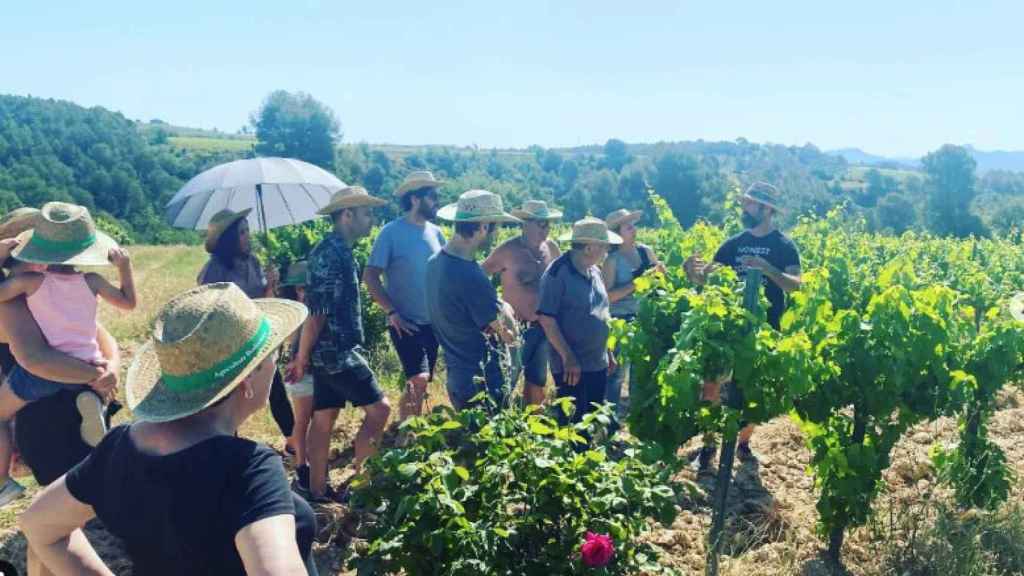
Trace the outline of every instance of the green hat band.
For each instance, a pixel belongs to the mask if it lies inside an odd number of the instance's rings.
[[[271,335],[271,326],[268,320],[264,316],[256,333],[236,352],[227,358],[208,369],[188,375],[175,375],[163,374],[162,379],[166,387],[172,391],[180,393],[190,392],[205,388],[217,383],[232,379],[240,373],[260,351]]]
[[[96,236],[92,235],[80,240],[54,240],[45,238],[34,233],[29,241],[29,245],[42,251],[60,253],[75,253],[80,252],[92,246],[96,241]]]

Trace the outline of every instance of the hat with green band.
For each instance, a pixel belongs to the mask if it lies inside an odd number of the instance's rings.
[[[173,421],[198,413],[230,394],[265,358],[301,326],[308,312],[304,305],[289,300],[271,299],[250,300],[234,283],[214,283],[193,288],[171,299],[156,318],[152,339],[140,348],[128,371],[125,385],[128,404],[136,420],[156,422]]]
[[[40,210],[36,208],[26,207],[22,207],[9,212],[0,219],[0,239],[6,239],[15,237],[34,227],[38,217]]]
[[[305,286],[308,282],[308,265],[306,260],[300,260],[290,264],[287,269],[287,272],[281,286]]]
[[[457,202],[445,206],[438,210],[437,215],[442,219],[455,222],[478,222],[521,223],[519,219],[504,211],[502,200],[499,195],[485,190],[470,190],[460,195]]]
[[[97,230],[89,211],[85,207],[62,202],[49,202],[42,207],[35,220],[34,228],[18,235],[19,245],[11,255],[20,261],[41,264],[59,264],[89,266],[109,265],[108,257],[109,251],[117,247],[117,243],[107,235]]]

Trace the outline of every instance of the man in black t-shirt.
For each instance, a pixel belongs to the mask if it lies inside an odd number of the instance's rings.
[[[713,263],[705,263],[697,253],[689,258],[684,265],[688,278],[698,284],[703,284],[709,272],[719,265],[732,266],[741,277],[750,269],[761,270],[764,279],[765,293],[770,305],[767,315],[768,323],[777,330],[780,326],[780,319],[786,308],[786,293],[797,290],[802,283],[799,253],[794,243],[774,225],[773,216],[779,212],[778,190],[772,185],[762,182],[756,182],[749,187],[741,199],[744,231],[728,239],[716,252]],[[755,460],[749,442],[754,426],[747,426],[740,432],[737,453],[742,461]],[[715,402],[720,401],[720,382],[706,382],[704,388],[703,399]],[[706,445],[698,453],[701,471],[708,469],[714,451],[713,446]]]

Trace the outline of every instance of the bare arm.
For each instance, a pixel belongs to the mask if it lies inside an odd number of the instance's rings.
[[[563,362],[568,385],[575,385],[579,378],[580,374],[580,369],[577,359],[565,340],[555,318],[543,314],[539,314],[538,319],[549,342],[559,354]]]
[[[46,567],[56,574],[73,574],[113,576],[113,572],[104,564],[81,530],[82,526],[96,515],[93,508],[75,499],[68,490],[63,476],[42,491],[31,505],[19,518],[19,523],[32,549]]]
[[[295,538],[295,521],[292,515],[284,514],[261,519],[240,529],[235,537],[235,542],[247,574],[255,576],[306,576],[306,571]]]
[[[26,272],[7,279],[0,283],[0,302],[8,302],[22,296],[27,296],[33,294],[40,286],[43,276],[42,274],[33,272]]]
[[[750,268],[761,270],[769,279],[785,292],[791,292],[799,289],[802,283],[801,269],[799,265],[789,266],[784,270],[780,270],[762,258],[757,256],[743,258],[742,263]]]
[[[504,254],[503,246],[499,246],[496,250],[489,255],[484,261],[481,266],[487,276],[492,276],[501,272],[505,269]]]
[[[313,347],[318,339],[327,319],[325,315],[309,315],[303,324],[299,338],[299,346],[294,357],[286,369],[286,381],[291,382],[296,382],[302,379],[306,372]]]
[[[366,266],[363,273],[363,280],[371,297],[386,313],[390,313],[395,308],[384,288],[381,278],[383,269],[371,266]]]
[[[627,297],[635,291],[635,284],[631,281],[626,284],[618,288],[614,289],[608,291],[609,302],[614,303]],[[614,285],[616,270],[617,266],[614,260],[607,257],[602,267],[602,276],[605,286],[609,287]]]
[[[7,342],[19,365],[33,374],[46,379],[66,384],[79,384],[91,382],[100,377],[104,371],[102,367],[93,365],[71,357],[54,349],[48,345],[23,300],[19,299],[12,302],[0,303],[0,339]],[[102,351],[106,354],[103,335],[110,337],[103,329],[99,342]]]

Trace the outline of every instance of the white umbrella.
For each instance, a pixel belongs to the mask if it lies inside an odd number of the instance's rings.
[[[254,209],[249,215],[250,227],[263,231],[285,225],[301,223],[315,218],[317,210],[328,203],[332,194],[347,185],[335,176],[317,166],[295,159],[269,157],[239,160],[219,165],[203,172],[193,178],[180,189],[167,205],[166,219],[172,226],[201,230],[206,228],[211,217],[223,208],[238,211],[248,208]]]

